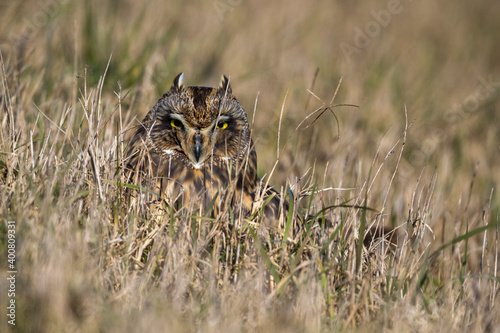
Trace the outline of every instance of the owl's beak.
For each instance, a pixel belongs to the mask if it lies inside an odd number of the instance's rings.
[[[202,148],[202,136],[200,133],[196,133],[194,137],[195,144],[194,151],[196,162],[199,162],[201,154]]]
[[[209,127],[205,129],[190,129],[188,133],[187,132],[187,137],[182,141],[186,143],[186,146],[184,147],[186,154],[191,161],[194,167],[198,169],[203,165],[206,158],[210,151],[209,149],[210,145],[210,138],[208,135],[211,129]]]

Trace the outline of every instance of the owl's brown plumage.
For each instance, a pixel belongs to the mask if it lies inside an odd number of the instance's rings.
[[[217,206],[230,205],[235,216],[249,216],[271,195],[275,195],[265,207],[265,220],[268,225],[278,221],[280,212],[280,200],[272,188],[261,191],[261,182],[257,175],[257,158],[251,137],[247,116],[244,110],[232,93],[228,78],[223,76],[218,88],[200,87],[196,86],[184,87],[182,83],[183,73],[175,78],[169,91],[163,95],[138,127],[131,140],[126,155],[126,166],[133,183],[149,184],[172,204],[178,202],[185,206],[204,209],[216,197]]]

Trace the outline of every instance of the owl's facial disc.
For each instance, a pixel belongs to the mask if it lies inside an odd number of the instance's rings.
[[[182,115],[176,114],[171,114],[170,117],[171,121],[170,122],[171,127],[178,131],[182,150],[188,158],[193,166],[197,169],[201,168],[207,159],[212,155],[213,143],[219,131],[223,131],[227,129],[230,117],[222,115],[212,122],[210,126],[202,128],[194,126],[186,121],[186,120]]]

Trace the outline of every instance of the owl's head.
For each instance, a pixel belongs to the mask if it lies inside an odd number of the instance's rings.
[[[245,111],[232,94],[228,78],[223,75],[218,88],[214,88],[194,86],[183,87],[183,72],[175,78],[169,91],[165,93],[152,110],[152,125],[149,130],[149,134],[155,147],[165,154],[185,159],[186,164],[191,165],[198,170],[206,163],[214,162],[218,163],[223,160],[244,158],[250,146],[250,132]]]

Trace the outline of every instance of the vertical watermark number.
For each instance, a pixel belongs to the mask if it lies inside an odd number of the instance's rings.
[[[7,258],[8,262],[7,278],[8,282],[8,295],[7,315],[8,319],[7,320],[10,325],[15,325],[16,313],[16,302],[15,298],[16,286],[16,276],[17,272],[16,267],[16,225],[15,221],[7,221],[7,240],[8,254]]]

